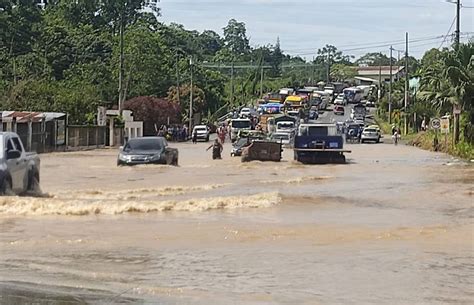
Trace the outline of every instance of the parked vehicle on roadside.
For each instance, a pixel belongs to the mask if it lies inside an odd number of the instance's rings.
[[[153,164],[178,165],[178,159],[179,155],[177,149],[168,147],[168,144],[165,138],[161,137],[143,137],[139,138],[130,139],[124,146],[120,148],[117,161],[117,166],[126,165]]]
[[[203,140],[207,142],[209,141],[210,134],[210,130],[208,126],[206,125],[196,125],[193,129],[192,133],[191,135],[197,134],[197,140]]]
[[[40,159],[36,153],[26,152],[20,138],[16,133],[10,132],[0,132],[0,194],[5,195],[23,194],[28,191],[36,192],[39,191],[40,171]]]

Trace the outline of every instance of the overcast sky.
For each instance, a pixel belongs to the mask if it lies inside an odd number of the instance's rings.
[[[388,52],[389,47],[380,45],[393,42],[395,48],[402,49],[406,31],[410,32],[410,39],[421,40],[412,43],[411,54],[419,58],[427,49],[440,46],[444,38],[436,37],[446,35],[455,17],[456,6],[444,0],[295,0],[291,1],[277,0],[161,0],[160,5],[162,15],[160,19],[168,24],[172,22],[183,24],[186,28],[200,31],[210,29],[222,34],[222,29],[231,18],[245,23],[251,46],[274,44],[279,36],[282,49],[287,53],[311,59],[317,49],[327,44],[332,44],[352,55],[359,56],[368,52]],[[465,7],[462,11],[461,32],[471,32],[471,37],[474,30],[474,9]],[[474,0],[463,0],[463,6],[474,7]],[[365,48],[360,50],[349,50],[355,48]],[[454,32],[455,26],[450,31]]]

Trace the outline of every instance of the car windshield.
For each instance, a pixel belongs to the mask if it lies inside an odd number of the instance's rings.
[[[287,134],[283,134],[283,133],[281,134],[273,134],[272,137],[273,139],[280,140],[289,140],[289,135]]]
[[[139,139],[132,139],[128,141],[124,148],[124,151],[132,151],[136,150],[143,151],[157,151],[162,150],[162,149],[165,145],[164,141],[163,139],[151,138],[141,138]]]
[[[196,130],[194,131],[203,132],[207,131],[207,128],[203,127],[199,127],[194,129]]]
[[[374,129],[365,129],[364,132],[369,132],[372,133],[377,131]]]
[[[294,124],[290,122],[286,123],[279,123],[277,124],[278,128],[285,129],[289,129],[294,127]]]
[[[250,126],[250,121],[232,121],[232,127],[235,128],[249,128]]]
[[[239,147],[240,147],[248,143],[249,141],[249,139],[247,138],[240,138],[235,144],[234,146]]]

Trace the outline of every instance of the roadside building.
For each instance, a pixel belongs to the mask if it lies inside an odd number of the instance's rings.
[[[357,85],[367,85],[378,84],[380,79],[386,83],[390,82],[390,66],[361,66],[357,68],[357,74],[355,78]],[[392,81],[396,81],[403,77],[405,72],[404,66],[398,66],[394,65],[392,68]]]
[[[15,132],[19,135],[27,150],[34,151],[39,153],[52,151],[65,150],[66,144],[66,127],[67,116],[65,113],[43,112],[6,111],[1,111],[1,118],[0,131],[11,131]]]

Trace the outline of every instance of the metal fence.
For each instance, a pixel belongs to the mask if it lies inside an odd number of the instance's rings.
[[[67,132],[66,141],[68,150],[82,149],[95,148],[101,148],[107,146],[107,127],[103,126],[67,126]]]
[[[64,122],[56,121],[50,121],[48,122],[31,122],[19,123],[15,122],[9,125],[6,123],[0,123],[0,131],[12,131],[17,133],[24,144],[26,150],[40,153],[44,153],[57,151],[78,150],[101,148],[109,145],[110,141],[110,136],[108,127],[104,126],[65,126]],[[123,128],[115,128],[113,134],[114,140],[113,142],[115,146],[122,145],[124,140],[123,132]]]

